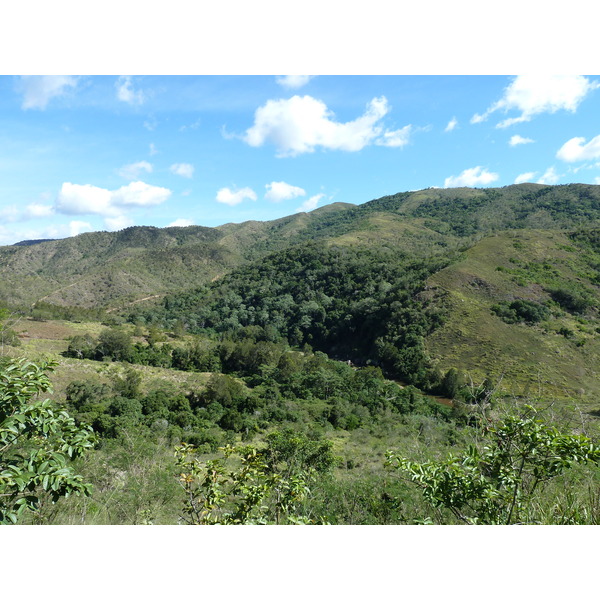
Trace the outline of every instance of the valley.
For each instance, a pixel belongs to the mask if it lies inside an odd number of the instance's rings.
[[[369,524],[461,522],[462,514],[424,503],[419,490],[389,467],[388,450],[416,461],[438,461],[485,444],[490,431],[516,415],[537,414],[560,432],[598,439],[600,347],[600,186],[519,184],[500,188],[432,188],[388,196],[357,205],[339,203],[272,221],[252,221],[215,227],[132,227],[116,232],[85,233],[71,238],[0,247],[0,296],[3,362],[20,358],[37,363],[50,362],[53,399],[81,424],[89,424],[99,439],[95,449],[77,461],[77,470],[95,486],[91,497],[72,496],[28,514],[29,522],[111,524],[205,522],[247,522]],[[577,469],[544,485],[524,511],[532,522],[556,522],[556,509],[569,485],[580,491],[562,513],[563,522],[597,523],[598,469],[574,458]],[[230,506],[240,507],[260,487],[263,499],[240,517]],[[202,477],[208,464],[219,473],[219,490]],[[223,504],[206,505],[206,494],[223,494]],[[242,490],[242,472],[250,489]]]

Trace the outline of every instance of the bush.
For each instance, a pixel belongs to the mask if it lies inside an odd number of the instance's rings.
[[[508,301],[501,302],[491,307],[491,310],[501,318],[505,322],[510,324],[524,322],[528,324],[536,323],[549,318],[550,314],[548,307],[537,302],[522,299],[518,299],[509,303]]]

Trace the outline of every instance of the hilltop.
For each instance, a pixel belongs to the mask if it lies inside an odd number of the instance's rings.
[[[0,300],[12,304],[33,304],[39,300],[59,305],[108,308],[115,308],[143,298],[191,288],[221,276],[233,268],[272,252],[315,240],[338,244],[395,247],[420,255],[442,252],[470,242],[473,237],[509,229],[568,229],[600,223],[600,192],[598,186],[584,185],[547,186],[536,184],[522,184],[499,188],[477,189],[429,189],[383,197],[357,206],[341,203],[329,205],[308,213],[300,213],[269,222],[251,221],[212,228],[193,226],[182,228],[131,227],[121,231],[86,233],[62,240],[49,240],[41,243],[0,247]]]

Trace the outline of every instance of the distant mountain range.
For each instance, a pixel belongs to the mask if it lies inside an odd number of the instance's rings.
[[[38,239],[34,240],[23,240],[12,245],[17,246],[29,246],[34,245],[45,242],[54,241],[56,241],[53,239]]]
[[[490,374],[503,379],[516,396],[542,392],[550,396],[592,399],[600,390],[600,318],[600,186],[574,184],[559,186],[523,184],[497,188],[434,188],[391,195],[358,205],[339,203],[269,222],[251,221],[212,228],[193,226],[182,228],[133,227],[117,232],[86,233],[62,240],[32,240],[0,248],[0,301],[15,306],[31,306],[40,301],[59,305],[118,310],[180,295],[211,283],[215,291],[226,276],[268,260],[275,274],[279,253],[317,243],[324,248],[356,250],[362,248],[386,256],[386,252],[429,261],[447,257],[449,261],[428,277],[422,295],[444,292],[447,317],[444,324],[425,337],[426,351],[442,372],[453,366],[480,377]],[[544,318],[529,320],[527,310],[538,311]],[[296,286],[311,285],[308,280],[303,284],[300,270]],[[325,302],[318,310],[328,310]]]

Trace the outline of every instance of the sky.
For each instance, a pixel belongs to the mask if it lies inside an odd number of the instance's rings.
[[[6,75],[0,77],[0,244],[7,245],[26,239],[61,238],[89,231],[116,231],[133,225],[172,226],[200,225],[212,227],[231,222],[274,219],[337,202],[358,204],[390,194],[430,187],[498,187],[526,181],[549,184],[600,183],[600,76],[538,74],[515,76],[487,75],[255,75],[77,75]]]

